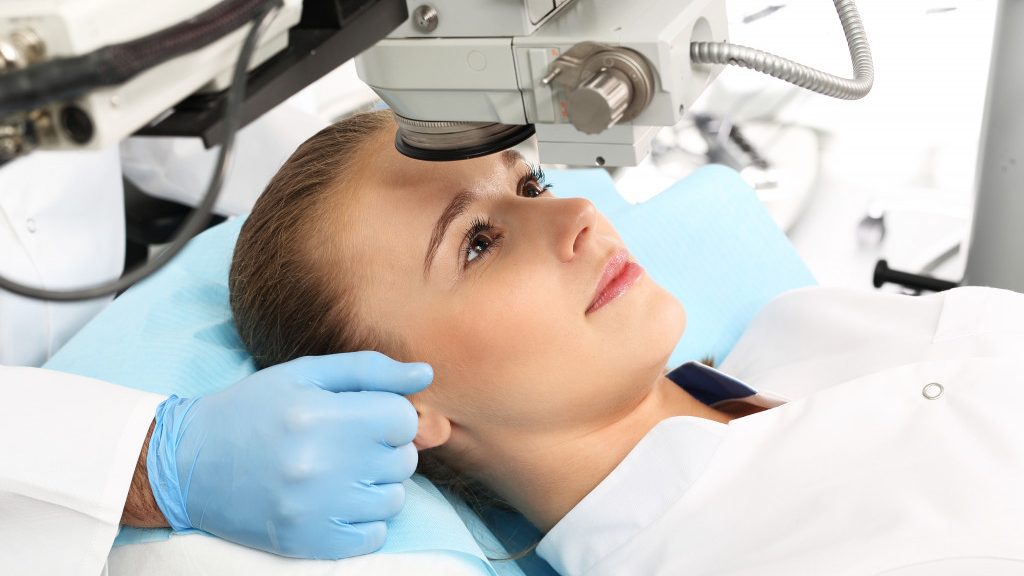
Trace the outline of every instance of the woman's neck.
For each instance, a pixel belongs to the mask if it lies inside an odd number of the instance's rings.
[[[619,465],[627,455],[651,429],[664,419],[676,416],[695,416],[726,423],[733,418],[728,414],[706,406],[667,378],[663,375],[636,407],[614,422],[589,430],[567,432],[562,438],[552,438],[548,433],[542,438],[522,438],[515,453],[502,455],[494,460],[501,461],[486,472],[483,480],[543,532],[549,530]]]

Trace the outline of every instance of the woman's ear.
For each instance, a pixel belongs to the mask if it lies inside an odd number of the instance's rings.
[[[437,447],[447,442],[451,434],[451,422],[446,416],[424,403],[414,401],[413,404],[416,409],[418,417],[418,430],[413,442],[414,446],[421,451]]]

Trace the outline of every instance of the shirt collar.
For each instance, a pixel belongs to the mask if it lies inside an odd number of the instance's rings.
[[[667,374],[667,377],[698,400],[707,405],[713,407],[733,402],[740,401],[767,408],[775,407],[786,403],[786,398],[764,391],[759,391],[748,384],[703,363],[691,361],[683,364]]]

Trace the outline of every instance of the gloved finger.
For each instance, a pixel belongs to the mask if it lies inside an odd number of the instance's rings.
[[[376,494],[380,504],[378,515],[374,518],[366,518],[365,521],[371,521],[376,519],[385,520],[389,519],[399,514],[404,506],[406,497],[406,493],[405,486],[400,483],[390,483],[386,484],[378,484],[371,487],[372,491]]]
[[[327,540],[324,547],[328,552],[330,559],[338,559],[371,553],[380,549],[386,540],[387,532],[386,522],[377,521],[358,523],[347,523],[337,519],[333,519],[327,535]]]
[[[386,524],[382,521],[377,521],[362,523],[350,523],[337,518],[328,518],[326,523],[316,522],[305,530],[300,529],[279,534],[276,542],[272,543],[268,551],[284,556],[299,558],[327,559],[334,560],[371,553],[383,546],[387,533]]]
[[[333,433],[350,437],[356,433],[373,441],[394,447],[410,443],[415,438],[418,427],[418,414],[409,400],[404,397],[388,392],[375,392],[375,391],[349,395],[343,394],[328,398],[318,408],[317,421],[325,423],[332,422],[335,427]],[[354,423],[359,426],[359,430],[353,430]]]
[[[384,412],[381,418],[376,421],[378,428],[378,439],[392,448],[410,444],[414,439],[418,431],[419,417],[415,408],[409,400],[401,396],[393,395],[389,395],[380,399],[384,406]],[[387,393],[377,393],[383,395]]]
[[[429,364],[421,363],[401,363],[373,350],[320,356],[310,356],[296,359],[282,365],[312,382],[324,390],[335,392],[358,391],[382,391],[405,395],[413,394],[421,391],[429,385],[433,378],[433,371]]]
[[[373,483],[378,484],[401,483],[410,478],[415,472],[418,462],[418,451],[414,445],[408,443],[395,448],[383,446],[379,446],[379,451],[376,455],[375,462],[370,466]]]
[[[406,493],[403,484],[389,483],[387,484],[360,484],[345,491],[337,491],[332,495],[323,496],[321,503],[322,509],[329,512],[332,516],[351,523],[369,522],[388,519],[398,514],[404,506]]]

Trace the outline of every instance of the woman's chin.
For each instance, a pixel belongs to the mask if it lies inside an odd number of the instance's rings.
[[[657,318],[652,320],[657,324],[655,332],[656,339],[652,348],[662,354],[662,359],[659,366],[665,366],[686,329],[686,309],[680,301],[668,293],[668,301],[663,305],[658,307]]]
[[[632,341],[628,346],[631,352],[631,360],[635,365],[656,370],[660,375],[686,329],[687,320],[686,310],[680,301],[656,284],[655,289],[645,303],[643,320],[637,330],[623,330],[622,334]]]
[[[665,362],[672,353],[685,331],[687,320],[686,310],[682,303],[671,294],[658,286],[659,294],[652,308],[651,319],[653,336],[655,340],[653,349],[662,352]]]

